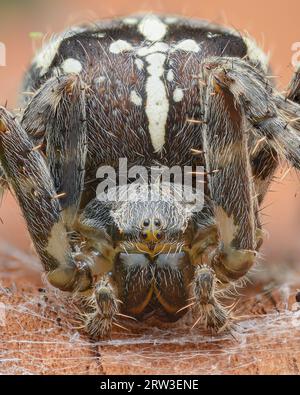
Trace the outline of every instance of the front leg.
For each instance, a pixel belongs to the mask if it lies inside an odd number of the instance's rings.
[[[203,100],[205,104],[205,123],[203,131],[205,157],[208,175],[210,195],[214,205],[214,214],[219,233],[219,245],[212,259],[212,265],[218,278],[224,283],[236,280],[245,275],[254,263],[256,253],[255,226],[255,212],[254,208],[255,200],[249,156],[245,119],[243,109],[236,101],[232,93],[221,84],[218,74],[212,72],[204,66],[204,70],[207,86],[203,93]]]
[[[76,218],[84,185],[86,158],[88,149],[87,144],[86,96],[87,86],[79,75],[69,74],[51,78],[45,82],[26,108],[21,122],[22,126],[36,146],[43,146],[51,176],[56,192],[59,196],[60,205],[62,212],[62,216],[67,227],[71,229]]]
[[[92,278],[89,266],[85,261],[75,261],[69,242],[67,231],[61,215],[61,209],[49,170],[41,154],[36,150],[22,127],[6,109],[1,107],[0,112],[0,154],[1,164],[4,170],[6,178],[16,196],[22,211],[35,247],[40,257],[50,283],[55,286],[65,291],[84,290],[91,286]]]
[[[213,205],[213,211],[218,233],[218,244],[210,258],[210,266],[199,266],[196,271],[192,289],[200,315],[197,323],[201,319],[205,322],[206,326],[218,332],[228,326],[229,320],[229,315],[226,309],[220,304],[215,295],[217,281],[221,286],[228,285],[245,275],[254,263],[256,254],[256,229],[255,206],[256,202],[250,164],[244,113],[241,107],[236,101],[232,93],[221,84],[217,74],[214,74],[204,63],[202,79],[206,81],[206,87],[201,86],[201,99],[205,106],[203,136],[203,140],[210,195]]]

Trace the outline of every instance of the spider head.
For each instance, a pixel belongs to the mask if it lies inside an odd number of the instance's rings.
[[[178,200],[171,194],[152,195],[151,199],[145,199],[146,194],[138,195],[137,199],[119,202],[117,206],[111,213],[121,237],[121,245],[128,251],[146,253],[153,255],[174,250],[183,245],[183,235],[189,223],[192,213],[184,202]]]

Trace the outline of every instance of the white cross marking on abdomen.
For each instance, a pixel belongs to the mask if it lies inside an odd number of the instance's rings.
[[[161,150],[165,142],[165,131],[169,107],[169,100],[168,100],[165,86],[161,78],[164,72],[164,64],[167,57],[161,53],[154,53],[147,56],[146,59],[148,65],[147,69],[149,76],[146,82],[146,91],[147,95],[146,106],[146,114],[148,118],[149,126],[149,131],[151,139],[155,152],[157,152]]]
[[[147,69],[146,85],[145,87],[146,93],[145,110],[148,121],[148,130],[155,153],[161,151],[165,143],[166,127],[169,109],[169,101],[165,84],[162,78],[165,72],[167,72],[167,79],[170,83],[174,78],[173,70],[165,70],[165,64],[168,52],[178,51],[197,52],[201,49],[197,42],[191,39],[186,39],[174,45],[170,45],[160,40],[166,36],[169,26],[156,16],[150,14],[141,19],[137,26],[138,31],[144,36],[145,42],[142,47],[133,47],[130,43],[123,40],[119,40],[110,44],[110,51],[116,54],[133,50],[136,54],[135,64],[139,71],[143,70],[144,60],[146,61]],[[180,103],[184,94],[182,88],[178,87],[174,90],[173,100]],[[130,94],[131,100],[136,106],[141,105],[141,101],[139,98],[139,92],[133,91]]]

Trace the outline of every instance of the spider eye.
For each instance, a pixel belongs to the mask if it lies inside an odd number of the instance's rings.
[[[148,236],[146,232],[142,232],[141,235],[142,238],[146,240]]]
[[[162,235],[163,236],[161,232],[157,232],[159,233],[156,233],[156,237],[158,240],[162,239]]]
[[[150,224],[150,219],[145,219],[143,222],[143,226],[146,227],[148,227]]]
[[[156,227],[160,227],[161,226],[161,222],[160,219],[156,218],[155,220],[154,218],[154,224]]]

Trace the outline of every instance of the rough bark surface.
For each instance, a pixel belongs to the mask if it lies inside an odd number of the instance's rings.
[[[158,326],[154,323],[129,325],[124,320],[121,324],[127,326],[128,331],[115,331],[111,339],[97,343],[91,342],[77,327],[79,326],[77,308],[67,297],[42,283],[35,257],[28,256],[16,251],[12,254],[6,255],[2,245],[1,267],[0,310],[0,373],[17,374],[165,374],[299,374],[300,366],[300,304],[296,302],[295,295],[300,276],[290,267],[274,265],[272,271],[260,271],[259,275],[255,275],[256,286],[249,286],[241,292],[245,295],[239,297],[240,302],[236,308],[237,326],[233,333],[213,336],[199,327],[191,329],[193,318],[189,317],[169,326]]]

